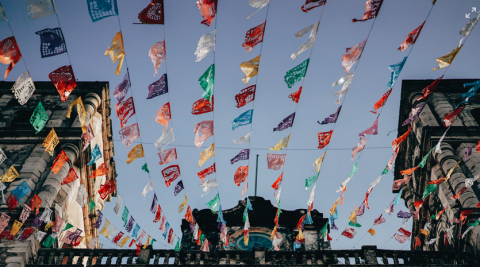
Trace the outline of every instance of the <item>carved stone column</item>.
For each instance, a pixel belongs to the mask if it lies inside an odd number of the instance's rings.
[[[101,103],[101,99],[97,94],[93,93],[88,93],[85,97],[84,104],[85,110],[86,108],[86,122],[87,124],[95,113],[98,107],[99,107]]]

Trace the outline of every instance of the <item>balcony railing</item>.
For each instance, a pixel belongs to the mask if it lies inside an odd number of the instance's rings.
[[[50,267],[61,265],[66,266],[132,266],[181,265],[200,266],[210,265],[227,267],[236,265],[251,266],[258,265],[287,266],[302,266],[306,265],[315,266],[356,265],[379,266],[383,265],[398,266],[480,266],[480,260],[467,253],[459,253],[440,251],[416,251],[384,250],[378,249],[374,246],[364,246],[360,250],[331,250],[309,251],[267,251],[263,248],[255,248],[251,251],[219,251],[207,253],[200,251],[185,251],[177,252],[170,250],[154,250],[148,249],[144,250],[136,257],[136,250],[109,249],[40,249],[35,263],[27,266],[31,267],[35,266]]]

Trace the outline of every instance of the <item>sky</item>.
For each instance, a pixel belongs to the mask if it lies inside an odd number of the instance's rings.
[[[26,65],[34,81],[49,81],[48,73],[71,62],[77,81],[108,81],[110,86],[117,181],[117,191],[135,219],[145,231],[159,241],[154,244],[154,248],[167,248],[158,224],[153,223],[154,214],[149,211],[154,192],[143,198],[141,192],[151,178],[160,204],[176,234],[181,235],[180,225],[184,215],[176,212],[186,193],[192,209],[204,209],[217,192],[213,191],[203,197],[197,173],[215,162],[217,172],[207,178],[216,178],[223,211],[236,206],[241,199],[242,188],[235,185],[233,175],[239,166],[250,166],[248,195],[254,195],[255,159],[259,154],[257,196],[276,202],[271,185],[283,171],[267,169],[266,155],[272,146],[291,133],[288,149],[274,153],[287,154],[282,183],[281,206],[285,210],[306,209],[310,193],[304,190],[305,179],[315,174],[312,164],[326,149],[318,149],[317,133],[335,129],[317,183],[314,206],[325,217],[340,193],[335,192],[349,175],[357,158],[351,161],[351,149],[358,144],[358,133],[371,126],[377,116],[370,112],[375,102],[389,89],[390,73],[388,66],[400,62],[412,48],[402,53],[397,50],[407,34],[424,22],[432,7],[431,0],[384,1],[376,20],[352,23],[353,18],[360,19],[365,11],[365,0],[348,0],[332,1],[307,13],[301,11],[304,0],[274,0],[250,19],[245,19],[256,10],[245,1],[219,1],[216,18],[210,27],[201,24],[202,18],[194,0],[173,1],[165,0],[165,25],[140,25],[137,16],[150,0],[117,0],[119,15],[92,22],[88,13],[86,1],[56,1],[57,14],[34,20],[28,17],[26,1],[1,0],[10,23],[0,22],[0,40],[11,36],[10,26],[20,48]],[[403,245],[391,238],[403,222],[395,213],[407,210],[402,200],[392,215],[383,214],[387,222],[373,227],[377,234],[372,236],[365,233],[397,194],[392,193],[393,172],[384,175],[369,197],[370,208],[357,220],[362,226],[353,240],[340,235],[355,207],[360,205],[371,183],[378,178],[392,155],[391,142],[396,139],[402,79],[437,79],[444,70],[430,71],[438,66],[435,59],[448,53],[457,46],[461,37],[459,32],[469,20],[466,16],[478,2],[473,0],[455,1],[437,0],[380,116],[379,134],[371,137],[358,162],[358,171],[347,187],[343,205],[338,206],[337,231],[331,231],[332,249],[357,249],[364,245],[374,245],[386,249],[409,249],[409,240]],[[132,87],[128,95],[134,98],[136,113],[126,124],[138,123],[146,158],[126,164],[127,154],[131,148],[126,148],[119,136],[120,124],[115,115],[113,91],[127,71],[128,65]],[[160,171],[168,165],[161,166],[154,143],[161,135],[164,127],[155,121],[156,113],[166,102],[170,102],[172,117],[169,126],[174,128],[175,144],[178,160],[170,164],[179,164],[185,190],[177,196],[173,195],[174,184],[167,188]],[[336,124],[321,125],[317,123],[337,110],[335,94],[342,86],[332,88],[332,84],[345,75],[340,60],[346,49],[362,41],[368,36],[368,40],[361,59],[354,65],[355,75],[347,95],[342,100],[342,109]],[[475,28],[443,79],[479,78],[479,71],[475,66],[480,56],[477,50],[480,36]],[[216,66],[214,91],[215,99],[215,112],[199,115],[191,115],[192,104],[203,97],[198,79],[213,62]],[[40,40],[35,31],[61,27],[69,53],[42,59],[39,52]],[[256,84],[255,101],[237,109],[234,96],[247,87],[241,79],[245,76],[238,65],[261,54],[259,73],[248,85]],[[301,81],[289,89],[284,81],[285,73],[307,59],[311,52],[311,58],[298,105],[287,97],[301,86]],[[119,76],[114,73],[117,66],[104,53],[121,27],[127,57]],[[308,34],[300,39],[295,38],[296,32],[321,20],[314,47],[293,60],[289,57],[307,40]],[[194,54],[200,37],[216,29],[216,51],[197,63]],[[205,141],[200,149],[195,147],[193,130],[196,124],[205,120],[214,120],[216,134]],[[267,19],[263,42],[247,53],[242,46],[247,30],[262,23]],[[166,44],[166,63],[162,64],[156,76],[148,52],[151,46],[165,39]],[[168,73],[169,94],[147,99],[148,85],[158,80],[164,72]],[[252,124],[240,127],[232,131],[231,122],[248,109],[254,109]],[[124,222],[113,212],[116,198],[106,204],[103,213],[112,224],[120,229]],[[200,153],[214,142],[216,146],[216,155],[199,168]],[[287,116],[294,112],[296,116],[293,127],[282,131],[271,131]],[[246,148],[250,148],[250,160],[230,164],[230,159]],[[26,68],[20,61],[6,79],[13,82]],[[234,145],[231,141],[250,132],[252,136],[250,144]],[[114,244],[102,237],[104,248],[113,248]],[[140,168],[146,162],[150,170],[150,176]],[[406,229],[412,230],[410,220]]]

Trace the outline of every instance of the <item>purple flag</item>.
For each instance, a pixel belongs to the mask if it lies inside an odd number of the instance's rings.
[[[378,133],[378,116],[377,118],[372,125],[372,126],[363,131],[364,132],[359,133],[359,137],[361,141],[366,135],[377,135]]]
[[[158,200],[155,193],[154,194],[154,195],[150,210],[151,212],[155,214],[157,211]]]
[[[128,69],[122,81],[115,89],[114,93],[114,97],[120,102],[122,102],[126,96],[131,86]]]
[[[468,158],[468,157],[472,155],[472,151],[475,146],[475,145],[469,148],[468,149],[465,154],[465,162]]]
[[[241,160],[248,160],[249,158],[249,153],[250,149],[244,149],[240,151],[238,155],[231,159],[231,164],[233,164]]]
[[[410,218],[413,214],[414,213],[404,212],[400,210],[397,215],[398,218]]]
[[[331,230],[338,230],[338,228],[335,224],[333,219],[332,221],[331,224],[331,228],[330,226]]]
[[[295,115],[295,112],[293,113],[285,118],[286,119],[283,119],[281,123],[279,123],[278,127],[274,128],[273,131],[273,132],[277,131],[281,131],[286,129],[290,127],[292,127]]]
[[[97,210],[97,215],[98,217],[96,222],[95,223],[95,228],[99,229],[102,223],[103,219],[103,215],[100,210]]]
[[[363,216],[365,211],[365,207],[364,203],[362,203],[359,208],[356,214],[358,216],[364,217]]]
[[[147,99],[150,99],[163,94],[168,93],[168,88],[167,73],[163,74],[159,80],[153,83],[148,86],[149,92]]]
[[[415,106],[417,107],[412,108],[412,116],[407,119],[403,122],[402,126],[404,126],[408,124],[417,118],[419,118],[418,117],[426,105],[426,101],[425,103]]]
[[[321,121],[317,121],[319,124],[324,125],[330,123],[336,123],[337,120],[342,106],[339,106],[336,112],[332,114],[328,117],[323,120],[325,121],[319,122]]]
[[[174,191],[174,195],[176,196],[184,189],[183,182],[184,181],[180,180],[175,187]]]
[[[192,233],[196,232],[195,231],[195,225],[191,223],[189,224],[191,232]]]
[[[130,233],[133,227],[133,225],[135,221],[136,220],[132,217],[134,216],[130,216],[130,218],[126,227],[125,226],[125,230],[129,233]]]
[[[40,229],[40,227],[43,222],[44,221],[40,219],[40,218],[42,214],[38,213],[40,214],[37,214],[32,224],[32,226],[38,229],[39,227]]]

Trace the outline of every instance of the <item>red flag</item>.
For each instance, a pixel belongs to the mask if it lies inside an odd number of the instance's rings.
[[[116,104],[115,109],[117,113],[117,116],[120,120],[121,128],[123,128],[126,124],[129,118],[133,116],[135,114],[135,110],[133,98],[132,96],[125,101],[120,102]]]
[[[248,175],[248,172],[249,166],[241,166],[235,171],[234,178],[235,184],[238,186],[240,186],[241,183],[245,181]]]
[[[444,235],[444,245],[445,247],[448,246],[448,232],[445,232]]]
[[[107,180],[105,184],[101,186],[98,192],[100,194],[100,198],[102,198],[102,200],[106,200],[105,199],[108,195],[112,193],[116,190],[116,186],[114,180],[112,179],[108,180]]]
[[[422,90],[423,96],[418,97],[416,101],[418,101],[425,98],[429,95],[434,92],[439,83],[443,77],[443,74],[442,76],[438,78],[431,84],[426,87]]]
[[[331,130],[327,132],[322,132],[318,133],[318,138],[319,144],[318,148],[321,149],[325,147],[329,144],[333,131],[334,130]]]
[[[476,148],[477,153],[480,153],[480,140],[479,140],[477,145]]]
[[[325,4],[326,4],[327,0],[306,0],[305,4],[301,7],[301,9],[303,12],[307,12],[314,8],[321,6]]]
[[[266,20],[265,22],[253,28],[252,28],[246,32],[245,41],[242,45],[245,48],[246,52],[250,52],[255,46],[263,41],[264,32],[266,23]]]
[[[78,179],[78,176],[75,171],[73,167],[72,167],[64,178],[61,183],[61,185],[65,185],[70,183]]]
[[[138,19],[143,23],[141,24],[164,24],[164,5],[163,0],[151,0],[151,1],[148,6],[141,11],[138,15]]]
[[[37,215],[39,211],[40,206],[42,202],[42,199],[39,198],[37,194],[35,194],[32,198],[30,202],[30,208],[33,210],[31,211],[35,210],[35,215]]]
[[[155,119],[157,122],[165,127],[162,132],[162,133],[168,128],[168,124],[171,118],[170,103],[168,102],[162,106],[157,113]]]
[[[241,90],[240,93],[235,96],[235,99],[237,103],[236,107],[239,108],[244,106],[248,103],[254,100],[255,98],[256,85],[251,85],[253,86],[250,86]]]
[[[267,159],[268,169],[278,170],[282,168],[284,165],[286,157],[286,154],[273,154],[267,153]]]
[[[395,239],[400,243],[404,243],[408,238],[408,236],[397,234],[399,233],[395,233],[394,236]]]
[[[278,190],[278,189],[282,182],[283,176],[283,171],[282,173],[272,185],[272,187],[275,191]]]
[[[463,187],[457,194],[451,197],[451,200],[455,200],[459,198],[459,196],[465,192],[468,188],[469,187]]]
[[[434,181],[430,182],[427,183],[430,184],[439,184],[444,181],[445,181],[445,178],[441,178]]]
[[[108,167],[107,167],[106,163],[102,163],[96,170],[94,170],[90,176],[90,178],[96,178],[94,177],[105,175],[109,173]]]
[[[410,232],[403,228],[400,228],[398,231],[403,234],[407,236],[408,237],[412,236],[411,235],[411,232]]]
[[[363,50],[368,38],[353,47],[349,48],[346,49],[346,53],[342,56],[342,65],[346,73],[348,74],[351,68],[360,58],[362,54]]]
[[[367,209],[369,209],[369,206],[368,201],[369,195],[373,189],[373,187],[371,187],[366,193],[365,197],[364,202],[363,202]]]
[[[299,220],[297,224],[296,229],[299,229],[303,228],[301,226],[303,223],[306,217],[306,214],[302,216]]]
[[[57,156],[52,165],[51,169],[53,173],[57,174],[60,169],[61,169],[64,164],[65,163],[69,160],[64,150],[62,150]]]
[[[418,165],[417,167],[411,168],[406,170],[400,171],[400,174],[403,175],[411,175],[414,171],[419,169]]]
[[[165,180],[167,187],[169,187],[173,181],[177,179],[180,175],[180,172],[179,165],[172,165],[162,170],[162,174]]]
[[[168,235],[168,243],[171,243],[172,240],[171,239],[173,235],[173,228],[170,228]]]
[[[425,22],[408,34],[405,39],[404,42],[403,41],[398,49],[399,50],[402,52],[406,50],[409,46],[415,43],[425,23]]]
[[[160,205],[158,205],[158,209],[157,209],[155,217],[153,221],[155,223],[159,222],[161,218],[161,215],[162,209]]]
[[[374,225],[377,225],[385,222],[386,220],[381,216],[384,214],[381,214],[380,217],[376,218],[374,221]]]
[[[474,211],[472,210],[465,210],[461,212],[460,215],[460,220],[462,223],[462,225],[466,222],[467,216],[471,214]]]
[[[1,52],[0,55],[0,62],[8,66],[4,76],[5,79],[8,75],[11,70],[12,70],[16,63],[18,63],[22,57],[22,55],[16,42],[16,40],[14,36],[12,36],[0,41]]]
[[[402,179],[396,180],[394,182],[392,186],[392,190],[398,190],[407,184],[408,184],[408,183],[412,177],[413,176],[409,176],[407,177]]]
[[[195,102],[192,107],[192,112],[190,112],[194,115],[197,115],[206,113],[211,112],[214,110],[214,103],[213,94],[212,97],[211,101],[203,98]]]
[[[190,223],[193,224],[194,224],[193,216],[192,211],[190,207],[190,205],[188,205],[187,210],[185,214],[185,220]]]
[[[392,144],[393,150],[396,151],[401,143],[406,140],[411,130],[413,125],[408,129],[409,130],[402,135],[393,141]]]
[[[462,112],[466,105],[461,106],[447,113],[445,117],[442,122],[445,127],[449,127],[450,125],[454,123],[454,122],[457,118],[461,112]]]
[[[297,91],[289,95],[288,97],[292,99],[292,101],[295,101],[293,102],[298,103],[299,100],[301,95],[302,89],[302,85]]]
[[[378,112],[378,109],[382,107],[386,102],[387,101],[389,96],[391,93],[393,88],[390,89],[390,90],[383,94],[383,95],[380,100],[377,101],[374,105],[374,110],[370,111],[371,112],[375,114],[379,113]]]
[[[423,206],[424,200],[420,199],[418,201],[417,199],[414,203],[414,206],[416,210],[418,210]]]
[[[199,9],[201,14],[204,19],[201,23],[205,25],[210,26],[216,14],[217,8],[217,0],[197,0],[197,5]]]
[[[363,21],[365,21],[376,17],[377,16],[383,1],[384,0],[367,0],[365,6],[366,6],[366,10],[364,14],[362,19],[358,20],[359,19],[353,19],[352,22]]]
[[[353,239],[355,234],[356,234],[355,230],[352,228],[347,228],[340,234],[350,239]]]
[[[213,165],[201,171],[197,174],[198,176],[202,181],[203,184],[204,182],[204,180],[206,176],[211,174],[215,172],[216,172],[215,166],[215,162]]]
[[[63,102],[65,102],[68,97],[77,85],[74,73],[73,72],[72,68],[69,64],[65,66],[61,67],[52,72],[48,75],[50,79],[55,86],[60,95]]]
[[[131,243],[130,241],[129,247],[133,246],[132,245],[136,243],[136,240],[132,238]]]
[[[121,237],[125,234],[124,233],[120,231],[112,240],[113,243],[116,244],[120,241]]]
[[[415,238],[415,245],[414,249],[416,250],[418,246],[421,246],[421,242],[418,236],[416,237]]]
[[[163,151],[158,153],[160,160],[158,164],[163,165],[170,163],[172,161],[178,160],[177,159],[176,148],[170,148],[172,149],[163,150]]]
[[[7,205],[11,213],[12,212],[13,212],[18,205],[19,205],[19,201],[12,195],[14,194],[9,194],[11,195],[7,198],[6,202],[6,206]]]

